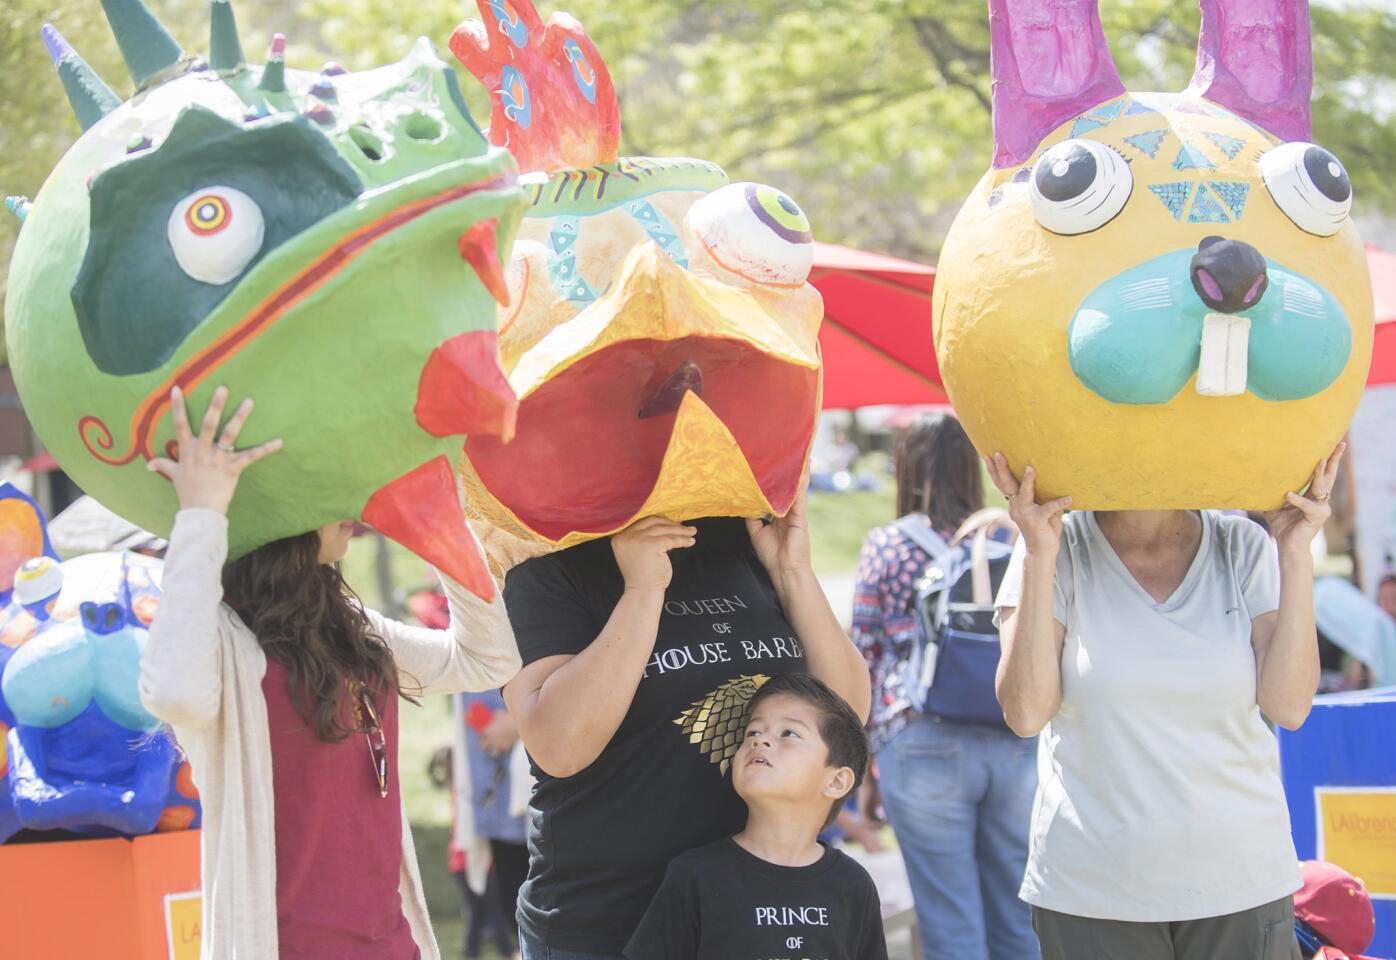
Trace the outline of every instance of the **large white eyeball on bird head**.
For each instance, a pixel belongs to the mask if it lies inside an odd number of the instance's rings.
[[[714,274],[727,282],[767,286],[802,286],[807,279],[812,266],[813,240],[809,222],[802,210],[785,194],[771,186],[742,182],[727,185],[698,200],[689,210],[685,219],[687,228],[715,267]]]

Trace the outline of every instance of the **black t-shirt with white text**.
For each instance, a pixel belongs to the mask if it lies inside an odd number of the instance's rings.
[[[759,859],[728,837],[682,855],[671,864],[654,899],[624,953],[625,960],[888,960],[879,901],[874,883],[864,869],[841,851],[826,847],[820,860],[805,867],[783,867]]]
[[[729,762],[741,742],[745,709],[753,693],[771,676],[806,670],[802,648],[751,545],[741,519],[698,519],[695,547],[670,553],[673,570],[653,652],[623,722],[596,760],[572,777],[552,778],[533,765],[538,782],[530,804],[530,872],[519,898],[519,923],[531,937],[556,949],[618,956],[634,930],[670,862],[678,854],[736,832],[744,825],[746,810],[727,777]],[[509,572],[503,594],[524,665],[554,655],[578,655],[601,633],[623,592],[624,583],[608,539],[602,539],[527,561]]]

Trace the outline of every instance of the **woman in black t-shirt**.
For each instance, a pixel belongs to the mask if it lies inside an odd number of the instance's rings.
[[[746,702],[769,676],[807,670],[826,682],[866,718],[871,697],[866,663],[840,627],[811,569],[805,498],[803,493],[786,518],[773,520],[705,519],[682,525],[651,516],[618,535],[526,562],[508,573],[504,595],[525,667],[503,692],[540,779],[530,807],[530,871],[518,904],[523,960],[617,960],[674,855],[738,831],[744,808],[726,780],[727,764],[739,745]]]

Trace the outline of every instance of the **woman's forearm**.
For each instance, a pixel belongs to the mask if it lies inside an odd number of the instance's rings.
[[[871,686],[868,667],[862,654],[844,632],[812,570],[802,567],[774,581],[781,605],[804,650],[809,672],[820,679],[843,698],[865,722],[868,716],[871,702]]]
[[[1061,705],[1061,629],[1054,619],[1052,602],[1056,561],[1055,553],[1029,553],[1024,556],[1022,588],[1019,605],[1003,618],[1000,631],[1002,652],[996,678],[996,692],[1008,726],[1020,736],[1035,736],[1055,716]]]
[[[153,716],[172,725],[192,728],[212,723],[221,707],[222,640],[219,631],[219,609],[222,598],[221,574],[227,551],[227,518],[223,514],[207,509],[183,509],[177,513],[162,573],[162,594],[141,659],[138,687],[142,703]]]
[[[663,602],[663,590],[626,590],[602,631],[590,645],[539,681],[530,682],[528,667],[505,691],[525,746],[544,771],[558,777],[573,775],[591,764],[611,740],[628,711],[654,648]]]
[[[1297,729],[1308,716],[1318,684],[1320,671],[1313,596],[1313,561],[1310,554],[1304,553],[1282,553],[1280,559],[1280,604],[1273,634],[1265,648],[1261,661],[1257,687],[1257,703],[1267,718],[1288,729]]]

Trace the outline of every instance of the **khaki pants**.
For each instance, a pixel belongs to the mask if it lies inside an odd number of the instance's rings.
[[[1278,901],[1229,915],[1181,922],[1129,922],[1078,917],[1033,907],[1033,924],[1039,937],[1043,960],[1299,960],[1301,955],[1295,938],[1292,896]]]

